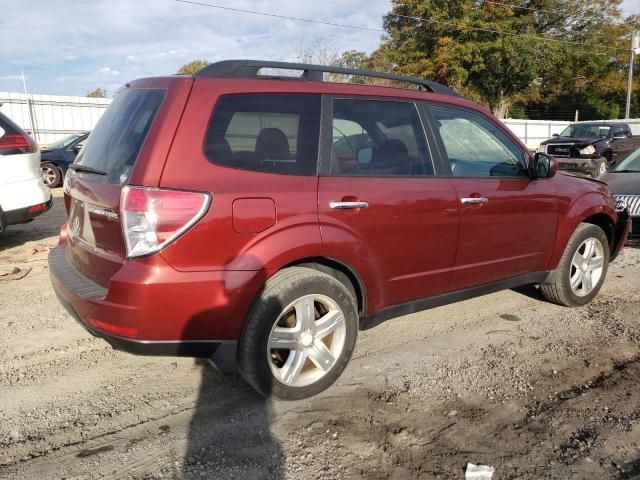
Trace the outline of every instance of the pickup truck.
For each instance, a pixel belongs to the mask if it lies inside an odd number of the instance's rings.
[[[558,158],[559,169],[598,176],[604,174],[610,166],[620,161],[640,145],[640,136],[633,136],[628,123],[616,122],[571,123],[562,133],[549,140],[542,142],[538,151]]]

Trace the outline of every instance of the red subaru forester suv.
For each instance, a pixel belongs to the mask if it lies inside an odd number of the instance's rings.
[[[353,351],[358,330],[397,316],[523,284],[538,284],[547,299],[566,306],[580,306],[592,300],[602,286],[609,262],[622,250],[629,226],[627,211],[617,207],[605,183],[558,172],[555,160],[543,154],[532,155],[498,119],[446,87],[434,82],[382,73],[311,65],[253,61],[227,61],[209,65],[194,75],[141,79],[128,84],[103,115],[65,179],[64,190],[68,219],[49,258],[52,284],[62,304],[89,332],[108,341],[115,348],[139,354],[207,357],[225,370],[235,365],[249,383],[262,394],[285,399],[302,399],[328,388],[343,371]],[[418,89],[382,87],[322,82],[326,72],[414,84]],[[261,75],[264,68],[299,70],[299,78]]]

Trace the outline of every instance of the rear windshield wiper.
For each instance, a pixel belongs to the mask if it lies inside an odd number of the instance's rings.
[[[105,176],[108,174],[107,173],[101,170],[77,164],[70,164],[69,168],[77,172],[91,173],[94,174],[98,175]]]

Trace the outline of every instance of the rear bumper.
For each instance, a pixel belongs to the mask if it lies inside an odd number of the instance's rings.
[[[0,184],[0,209],[6,213],[11,211],[25,209],[31,206],[48,202],[51,198],[51,194],[48,188],[44,184],[41,177],[37,176],[29,179],[10,183]]]
[[[174,356],[209,358],[223,371],[230,371],[235,365],[237,337],[210,337],[210,332],[235,331],[236,323],[241,327],[242,322],[230,322],[225,317],[225,308],[215,309],[215,281],[200,286],[185,280],[189,274],[175,272],[181,277],[182,282],[172,277],[150,281],[144,265],[136,266],[141,276],[129,275],[125,283],[124,274],[116,274],[108,289],[96,283],[78,271],[67,259],[65,245],[60,245],[49,252],[49,270],[53,288],[61,304],[80,324],[94,336],[104,339],[115,349],[139,355]],[[208,299],[208,307],[203,304],[202,299]],[[201,290],[207,288],[207,295],[203,296]],[[158,266],[153,266],[149,269],[157,272]],[[166,281],[171,285],[168,291]]]
[[[9,225],[19,224],[28,222],[40,215],[46,212],[51,208],[53,201],[51,197],[46,201],[23,208],[7,211],[0,210],[0,230]],[[32,208],[34,207],[39,207],[36,209]]]

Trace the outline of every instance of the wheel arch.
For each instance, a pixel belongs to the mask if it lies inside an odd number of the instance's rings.
[[[48,159],[41,159],[40,165],[42,166],[46,164],[50,164],[60,169],[60,165],[58,160]]]
[[[343,262],[335,258],[318,256],[300,259],[290,263],[282,267],[282,269],[295,266],[311,268],[332,275],[344,284],[352,289],[357,301],[359,315],[364,315],[366,311],[366,289],[363,281],[361,277],[355,269]]]
[[[595,225],[601,228],[606,234],[609,245],[610,252],[614,251],[613,250],[615,239],[615,224],[613,219],[608,215],[604,213],[599,213],[590,216],[584,219],[581,223],[586,223]]]
[[[615,222],[616,216],[614,200],[605,195],[601,192],[591,191],[582,195],[564,208],[560,210],[560,221],[556,237],[556,241],[548,267],[550,271],[556,268],[560,260],[568,242],[575,231],[581,223],[587,223],[595,225],[601,228],[607,237],[612,252],[615,242]]]

